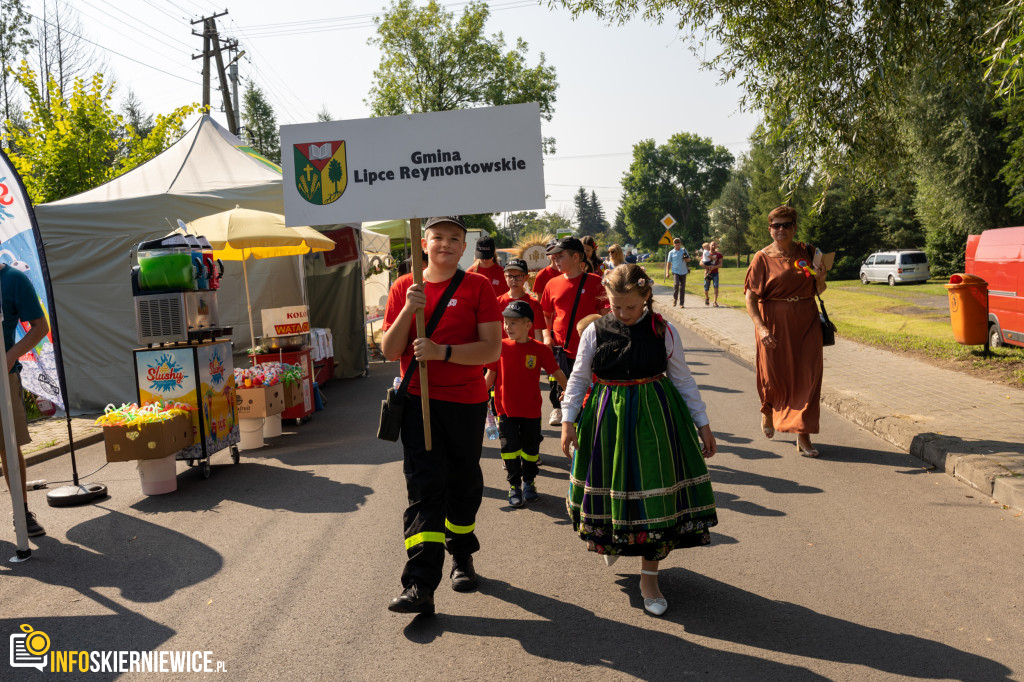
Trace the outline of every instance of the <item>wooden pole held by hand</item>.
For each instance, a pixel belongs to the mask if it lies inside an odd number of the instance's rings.
[[[419,365],[421,400],[425,447],[429,452],[432,448],[432,442],[430,420],[427,361],[420,361]],[[412,252],[412,272],[414,284],[423,284],[421,233],[421,222],[419,218],[415,218],[410,221],[410,245]],[[421,338],[425,336],[425,321],[424,310],[421,308],[415,312],[416,338]]]

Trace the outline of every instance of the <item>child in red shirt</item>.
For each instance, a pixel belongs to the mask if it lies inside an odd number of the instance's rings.
[[[509,290],[503,275],[502,267],[494,261],[495,251],[494,238],[486,235],[479,238],[475,248],[476,261],[465,272],[481,274],[489,280],[494,291],[495,296],[499,296]]]
[[[531,306],[533,313],[533,323],[529,332],[528,338],[534,338],[539,341],[543,341],[542,332],[545,327],[543,313],[538,300],[526,292],[524,287],[528,276],[528,267],[525,260],[516,258],[509,260],[504,269],[505,280],[509,288],[508,292],[498,296],[498,304],[500,309],[504,310],[511,301],[518,300],[524,300]],[[508,338],[503,328],[502,330],[502,338]]]
[[[542,399],[538,387],[542,367],[564,390],[567,378],[557,364],[550,348],[528,335],[533,319],[533,310],[525,300],[511,301],[503,312],[505,330],[509,338],[503,340],[501,355],[498,361],[488,366],[487,383],[493,384],[497,376],[501,376],[501,390],[495,397],[501,416],[499,427],[502,459],[506,466],[506,477],[510,486],[508,497],[511,506],[516,507],[539,499],[534,481],[538,471],[539,447],[542,439],[541,430]]]

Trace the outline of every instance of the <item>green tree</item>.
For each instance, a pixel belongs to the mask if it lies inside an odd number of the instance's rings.
[[[55,80],[50,79],[47,98],[39,91],[35,73],[23,62],[18,73],[18,80],[29,101],[24,127],[8,127],[7,136],[11,144],[11,161],[22,177],[33,204],[49,202],[93,188],[152,158],[172,144],[184,133],[183,124],[186,117],[199,109],[197,105],[179,107],[170,114],[157,116],[152,129],[144,140],[110,107],[113,85],[106,86],[102,74],[97,73],[87,82],[80,78],[75,81],[69,96],[58,88]]]
[[[335,194],[338,194],[338,184],[341,180],[343,176],[341,165],[336,159],[332,159],[328,165],[328,178],[335,186]]]
[[[0,84],[4,118],[8,120],[13,117],[12,104],[17,102],[13,88],[16,83],[14,69],[17,64],[28,55],[30,50],[36,45],[30,29],[31,15],[24,9],[22,0],[5,0],[0,6]]]
[[[801,218],[809,213],[810,192],[803,181],[786,191],[786,179],[791,173],[791,158],[789,141],[785,139],[769,140],[762,127],[751,136],[751,147],[742,164],[742,172],[749,180],[748,194],[749,220],[746,236],[748,249],[753,252],[763,248],[770,240],[767,224],[767,217],[771,210],[783,204],[793,205]]]
[[[749,252],[746,234],[750,222],[749,201],[749,179],[743,171],[742,159],[730,176],[719,197],[712,204],[710,210],[712,230],[721,238],[720,249],[724,254],[736,254],[737,267],[740,267],[740,254]],[[691,248],[699,246],[691,243]]]
[[[280,142],[275,112],[261,89],[250,79],[244,92],[242,116],[243,125],[247,132],[249,144],[264,157],[276,163],[280,164]]]
[[[453,12],[447,12],[434,0],[419,8],[412,0],[394,0],[384,15],[375,19],[377,34],[368,41],[380,49],[381,57],[367,101],[374,116],[383,116],[530,102],[539,102],[542,119],[550,121],[553,114],[557,85],[555,69],[547,64],[543,52],[539,56],[537,65],[532,67],[527,64],[528,44],[519,38],[513,49],[507,50],[503,33],[486,36],[485,27],[490,11],[486,3],[470,1],[457,21]],[[545,142],[550,153],[554,141],[548,138]]]
[[[629,235],[646,248],[654,249],[665,230],[660,220],[667,213],[671,213],[680,223],[680,233],[685,243],[700,243],[709,230],[708,206],[717,198],[728,179],[734,158],[724,147],[714,145],[710,139],[687,133],[676,133],[663,145],[657,146],[653,140],[645,140],[633,146],[633,162],[621,181],[624,192],[622,206]]]

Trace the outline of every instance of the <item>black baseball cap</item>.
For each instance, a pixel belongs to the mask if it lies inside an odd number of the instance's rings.
[[[554,244],[549,244],[546,250],[547,255],[564,251],[575,251],[585,255],[584,247],[581,240],[575,237],[569,236],[560,239]]]
[[[465,234],[467,229],[461,216],[440,216],[428,218],[423,226],[424,233],[428,229],[436,225],[443,223],[450,223],[462,229]]]
[[[494,257],[495,249],[495,243],[493,237],[486,235],[479,238],[476,244],[475,251],[476,257],[480,259],[490,259]]]
[[[513,270],[517,269],[525,273],[530,272],[526,261],[520,258],[512,258],[507,263],[504,268],[505,271]]]
[[[533,322],[534,318],[532,307],[526,300],[512,300],[501,314],[505,317],[512,318],[525,318]]]

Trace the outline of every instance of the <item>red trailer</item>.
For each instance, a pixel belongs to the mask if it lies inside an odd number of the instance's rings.
[[[1006,345],[1024,346],[1024,226],[988,230],[979,235],[968,235],[965,270],[967,274],[976,275],[988,283],[989,317],[989,343],[991,347]]]

